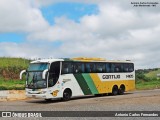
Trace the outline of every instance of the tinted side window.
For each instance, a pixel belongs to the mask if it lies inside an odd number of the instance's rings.
[[[66,74],[73,73],[73,66],[71,62],[63,62],[62,65],[62,74]]]
[[[111,63],[111,71],[109,72],[115,72],[115,64]]]
[[[93,63],[86,63],[85,66],[85,72],[88,73],[94,73],[95,71],[95,64]]]
[[[129,63],[129,72],[133,72],[134,70],[134,64],[133,63]]]
[[[124,63],[123,66],[123,71],[125,72],[129,72],[129,67],[127,63]]]
[[[84,73],[84,63],[76,63],[75,61],[74,66],[74,73]]]
[[[121,63],[112,63],[111,68],[111,72],[123,72],[123,68],[122,70],[123,67]]]
[[[107,73],[111,72],[111,63],[106,63],[106,72],[109,72]]]
[[[134,71],[134,67],[133,63],[124,63],[123,66],[123,71],[126,72],[133,72]]]
[[[115,72],[123,72],[123,67],[121,63],[116,63],[115,66]]]
[[[105,71],[105,63],[96,63],[96,72],[99,73],[104,73]]]

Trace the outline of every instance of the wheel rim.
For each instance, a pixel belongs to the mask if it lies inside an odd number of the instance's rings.
[[[117,95],[118,94],[118,90],[115,86],[112,91],[114,91],[112,93],[113,95]]]
[[[69,93],[64,93],[64,97],[67,99],[69,99]]]
[[[113,91],[114,95],[117,95],[117,90],[115,90]]]
[[[71,96],[69,92],[67,91],[65,92],[64,93],[63,99],[65,100],[69,100]]]
[[[120,88],[119,90],[119,94],[122,94],[120,95],[124,94],[124,90],[125,92],[124,88]]]

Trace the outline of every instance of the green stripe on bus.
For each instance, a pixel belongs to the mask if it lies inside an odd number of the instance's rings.
[[[85,95],[93,94],[91,92],[91,91],[84,78],[82,75],[83,74],[74,74],[74,75],[82,90]]]
[[[94,94],[98,94],[98,91],[90,75],[88,74],[82,74],[82,75],[85,79],[93,95]]]

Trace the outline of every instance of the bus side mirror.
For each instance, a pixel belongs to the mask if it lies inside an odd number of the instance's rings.
[[[22,75],[27,72],[25,71],[27,70],[22,70],[20,73],[20,81],[22,79]]]
[[[42,79],[45,79],[46,78],[46,74],[48,71],[48,69],[45,69],[42,74]]]

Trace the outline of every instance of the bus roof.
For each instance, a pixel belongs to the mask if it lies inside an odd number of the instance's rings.
[[[62,59],[39,59],[41,60],[37,60],[30,62],[33,63],[50,63],[58,61],[65,61]]]
[[[88,62],[124,62],[131,63],[131,61],[129,60],[107,60],[104,58],[91,58],[83,57],[79,57],[77,58],[71,58],[71,60],[75,61]]]
[[[133,63],[129,60],[107,60],[103,58],[91,58],[83,57],[80,57],[76,58],[67,58],[53,59],[44,59],[32,61],[31,63],[50,63],[58,61],[74,61],[77,62],[75,61],[80,62],[113,62],[117,63],[115,62],[126,63]]]

